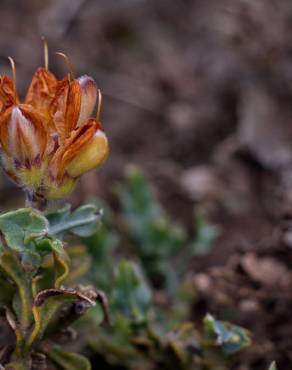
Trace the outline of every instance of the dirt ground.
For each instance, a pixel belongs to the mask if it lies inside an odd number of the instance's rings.
[[[158,196],[174,218],[192,227],[193,211],[202,213],[220,228],[220,235],[208,256],[194,258],[189,267],[198,297],[194,309],[194,317],[198,319],[208,311],[247,327],[252,331],[254,345],[244,353],[237,370],[264,369],[271,360],[278,360],[279,369],[292,368],[292,323],[291,319],[292,299],[292,100],[292,52],[291,35],[292,1],[216,0],[90,0],[30,1],[3,0],[0,5],[0,63],[1,73],[10,73],[6,55],[14,56],[17,66],[17,84],[23,95],[33,70],[42,63],[41,35],[45,35],[50,45],[50,67],[60,76],[66,72],[61,59],[54,55],[54,51],[63,51],[71,58],[76,74],[88,74],[94,77],[104,94],[103,107],[103,124],[110,140],[111,154],[107,165],[96,173],[91,173],[83,179],[73,200],[77,203],[93,194],[111,199],[110,187],[118,180],[122,178],[126,164],[133,163],[140,165],[156,185]],[[13,191],[2,178],[2,207],[8,192]]]

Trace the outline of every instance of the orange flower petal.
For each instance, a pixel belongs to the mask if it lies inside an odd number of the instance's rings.
[[[82,146],[76,156],[69,163],[66,168],[68,175],[74,178],[78,177],[87,172],[103,164],[106,160],[108,156],[109,152],[109,147],[107,138],[105,134],[102,130],[97,130],[93,138],[86,144]]]
[[[0,114],[3,114],[5,111],[7,109],[13,105],[18,103],[18,99],[13,81],[9,77],[5,76],[0,76]]]
[[[70,81],[66,78],[59,82],[57,87],[56,96],[53,102],[53,108],[52,108],[54,112],[53,117],[55,127],[57,132],[59,136],[60,142],[63,143],[69,136],[71,132],[76,126],[79,117],[81,104],[81,88],[79,82],[76,80]]]
[[[48,137],[47,132],[42,121],[42,117],[29,105],[21,104],[7,110],[1,119],[0,124],[0,140],[3,150],[17,162],[22,165],[28,161],[34,161],[37,157],[41,159],[44,155],[46,149]]]
[[[71,161],[79,155],[83,148],[93,139],[96,134],[98,130],[102,131],[101,125],[94,119],[89,119],[86,123],[77,129],[72,132],[70,137],[66,140],[65,144],[58,149],[55,154],[51,162],[51,167],[56,177],[62,177],[66,170],[66,168]]]
[[[51,109],[51,105],[56,93],[57,85],[57,80],[55,76],[51,72],[44,68],[39,68],[35,73],[33,77],[30,85],[25,99],[25,103],[31,105],[43,115],[47,124],[49,124],[52,118]]]

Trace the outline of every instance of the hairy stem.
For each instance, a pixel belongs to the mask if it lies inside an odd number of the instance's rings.
[[[43,211],[46,209],[47,205],[47,201],[44,197],[39,194],[38,193],[27,190],[25,190],[25,206],[31,208],[35,208],[41,211]]]

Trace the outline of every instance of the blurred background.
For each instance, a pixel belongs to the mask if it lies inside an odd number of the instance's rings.
[[[23,97],[35,69],[43,63],[42,35],[48,39],[50,51],[50,68],[60,79],[67,71],[62,59],[53,54],[57,51],[65,52],[71,59],[76,75],[88,74],[94,78],[103,93],[102,121],[110,142],[111,152],[108,162],[104,167],[83,177],[72,199],[76,206],[94,195],[107,201],[116,208],[112,187],[124,178],[125,169],[131,164],[139,165],[155,189],[157,197],[174,220],[192,229],[194,215],[201,215],[218,228],[219,233],[209,253],[192,258],[187,266],[198,298],[193,310],[195,319],[210,311],[222,317],[232,308],[237,308],[232,320],[252,330],[254,345],[245,355],[254,366],[278,357],[286,366],[292,363],[292,324],[291,320],[292,298],[292,191],[292,4],[290,0],[207,0],[25,0],[2,0],[0,6],[0,73],[10,75],[10,67],[6,57],[10,54],[16,61],[18,89]],[[1,176],[1,208],[11,207],[11,200],[7,203],[8,196],[13,194],[13,204],[18,205],[22,203],[21,193]]]

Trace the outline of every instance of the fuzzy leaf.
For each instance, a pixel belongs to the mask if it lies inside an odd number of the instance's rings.
[[[35,244],[36,241],[48,233],[48,222],[44,216],[43,216],[36,210],[28,208],[25,208],[10,212],[0,215],[0,230],[2,234],[2,244],[20,253],[21,253],[23,265],[26,265],[34,268],[40,265],[40,257]]]
[[[45,235],[48,231],[48,222],[45,217],[41,215],[41,213],[34,209],[28,208],[23,208],[18,210],[9,212],[4,214],[0,215],[0,223],[6,223],[10,223],[19,227],[23,232],[24,239],[23,241],[25,245],[30,241],[39,236]],[[6,234],[8,231],[6,228]],[[11,234],[14,232],[12,230]],[[0,225],[0,230],[1,228],[1,224]],[[12,237],[12,235],[9,236]]]
[[[61,210],[48,214],[47,217],[50,223],[49,234],[52,235],[58,235],[58,237],[62,237],[65,231],[69,231],[78,236],[85,237],[92,235],[96,231],[97,225],[99,221],[101,216],[101,212],[93,205],[85,205],[73,211],[75,212],[70,213],[70,206],[66,206]]]

